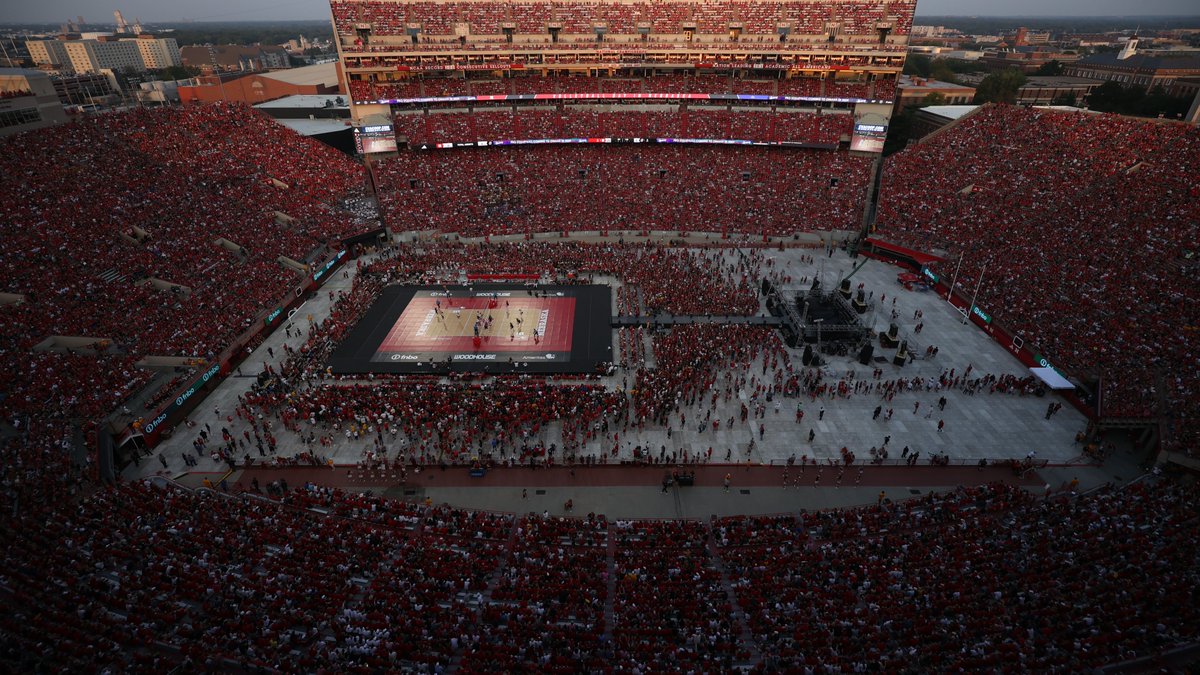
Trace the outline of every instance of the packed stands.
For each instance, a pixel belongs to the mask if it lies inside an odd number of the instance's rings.
[[[998,322],[1037,346],[1050,362],[1094,386],[1100,380],[1100,413],[1112,417],[1170,416],[1175,446],[1194,447],[1200,436],[1200,421],[1192,412],[1200,408],[1200,349],[1179,331],[1200,324],[1200,294],[1184,257],[1200,238],[1200,131],[1185,125],[1094,114],[996,106],[983,109],[930,140],[893,157],[886,170],[878,220],[882,237],[922,250],[938,251],[952,262],[963,256],[958,281],[962,289],[973,289],[979,281],[978,304]],[[1156,410],[1160,392],[1166,397],[1167,411]]]
[[[754,79],[717,75],[694,75],[688,72],[647,76],[595,77],[571,76],[516,76],[500,79],[482,79],[430,76],[384,81],[350,80],[351,97],[356,101],[431,98],[441,97],[546,94],[587,96],[594,97],[606,94],[733,94],[822,98],[857,98],[881,100],[894,100],[896,79],[894,75],[879,76],[870,84],[864,80],[844,82],[818,77],[799,77],[779,79],[755,72]],[[868,86],[873,86],[873,95],[869,95]]]
[[[212,359],[268,305],[294,286],[294,276],[276,262],[281,255],[303,262],[361,226],[338,207],[343,198],[364,193],[363,169],[326,146],[301,138],[241,105],[220,104],[182,109],[134,110],[85,118],[55,129],[55,133],[33,132],[6,138],[0,146],[8,172],[0,196],[8,206],[0,220],[7,249],[0,263],[8,292],[22,297],[23,303],[0,306],[5,415],[51,411],[68,418],[105,415],[149,379],[148,373],[132,366],[138,358],[151,355]],[[40,345],[52,335],[92,338],[82,348]]]
[[[790,235],[797,231],[851,229],[856,228],[871,161],[841,152],[697,145],[623,145],[599,147],[553,146],[427,151],[408,151],[379,163],[375,171],[381,206],[389,223],[406,230],[434,230],[472,236],[570,230],[612,230],[725,231]]]
[[[733,518],[714,521],[714,537],[736,583],[737,596],[770,664],[785,669],[804,667],[845,671],[867,664],[942,672],[999,668],[1088,670],[1105,663],[1126,660],[1195,638],[1194,609],[1178,584],[1198,571],[1179,547],[1191,548],[1184,523],[1196,517],[1195,492],[1162,485],[1103,492],[1077,500],[1041,502],[1018,488],[995,486],[965,489],[889,506],[768,518]],[[1166,579],[1143,573],[1143,562],[1166,573]],[[1141,589],[1135,579],[1145,579],[1158,590]]]
[[[615,665],[619,670],[630,671],[646,668],[657,671],[730,672],[736,656],[740,662],[748,655],[739,652],[737,644],[740,630],[732,616],[733,597],[723,585],[721,575],[708,548],[708,533],[705,523],[693,521],[614,522],[611,533],[615,539],[614,572],[616,576],[612,631]]]
[[[491,595],[491,601],[482,611],[478,641],[472,644],[463,660],[463,669],[469,672],[517,671],[523,669],[564,672],[585,672],[603,668],[606,648],[604,641],[608,567],[606,560],[608,549],[608,523],[604,517],[591,514],[583,518],[543,517],[531,514],[521,520],[517,536],[513,539],[508,563],[501,572]]]
[[[1045,500],[1004,484],[961,489],[894,504],[770,517],[734,517],[697,521],[607,521],[593,514],[569,519],[534,514],[515,516],[409,504],[314,486],[269,485],[280,501],[135,483],[110,487],[85,498],[32,503],[0,523],[3,593],[7,610],[0,618],[0,657],[17,671],[111,669],[129,673],[208,669],[401,670],[432,672],[457,664],[467,672],[530,668],[566,672],[610,665],[622,670],[762,668],[768,670],[1026,669],[1083,671],[1162,653],[1198,638],[1197,541],[1190,531],[1200,508],[1196,489],[1163,481]]]
[[[610,35],[637,35],[639,24],[649,24],[651,34],[682,34],[690,24],[696,33],[709,35],[728,34],[731,24],[738,22],[746,35],[776,37],[776,26],[787,23],[795,35],[813,36],[826,34],[826,22],[839,22],[840,35],[875,37],[877,23],[891,21],[894,35],[907,35],[911,28],[914,2],[884,2],[880,0],[841,0],[835,4],[798,0],[784,0],[776,2],[740,2],[736,0],[602,3],[530,1],[518,2],[399,2],[334,0],[331,4],[336,31],[345,35],[354,35],[358,25],[369,24],[373,35],[407,37],[408,25],[419,25],[422,36],[453,36],[458,22],[468,23],[470,35],[501,35],[505,23],[513,24],[515,33],[548,35],[551,22],[561,24],[563,35],[589,35],[597,24],[605,25]]]
[[[687,112],[600,111],[570,108],[563,111],[521,108],[518,112],[481,110],[471,113],[397,114],[394,119],[397,137],[406,138],[410,146],[424,143],[473,142],[479,140],[500,140],[593,137],[637,138],[658,137],[725,139],[742,139],[772,142],[784,141],[833,145],[850,135],[853,119],[851,115],[772,112],[713,109],[693,107]]]

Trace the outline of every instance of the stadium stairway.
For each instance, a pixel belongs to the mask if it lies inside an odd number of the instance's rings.
[[[607,587],[604,608],[604,629],[603,638],[606,645],[611,645],[613,638],[613,628],[615,624],[616,568],[615,564],[616,542],[611,525],[607,531],[606,562]]]
[[[116,267],[113,267],[106,270],[100,274],[100,278],[107,283],[120,283],[126,280],[126,275]]]
[[[738,656],[745,654],[746,658],[735,660],[733,669],[747,671],[751,671],[757,668],[762,662],[762,653],[754,639],[746,618],[746,614],[737,600],[737,594],[731,583],[727,570],[715,545],[710,522],[707,548],[712,564],[720,575],[721,586],[727,596],[732,608],[732,615],[740,630]]]
[[[496,566],[485,589],[479,593],[479,600],[473,604],[468,598],[464,598],[464,605],[473,606],[473,615],[471,619],[471,628],[474,634],[478,634],[485,608],[492,604],[492,598],[494,591],[499,584],[509,564],[518,534],[520,521],[518,517],[513,523],[501,557]],[[460,642],[456,651],[446,671],[448,673],[454,673],[459,672],[463,659],[466,655],[467,641]],[[465,593],[474,593],[477,591],[468,591]]]

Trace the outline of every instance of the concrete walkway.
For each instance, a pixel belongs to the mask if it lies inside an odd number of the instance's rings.
[[[727,427],[727,417],[737,416],[742,403],[751,404],[743,390],[742,398],[718,404],[719,431],[693,424],[705,414],[698,404],[689,414],[686,428],[647,425],[643,431],[623,433],[618,459],[630,459],[636,444],[657,456],[659,451],[706,455],[712,447],[712,460],[759,464],[781,464],[790,456],[838,460],[842,446],[853,450],[861,463],[869,461],[868,448],[882,446],[887,436],[892,459],[898,459],[902,446],[921,452],[921,465],[934,453],[946,453],[953,462],[973,467],[979,459],[1020,458],[1035,450],[1040,461],[1084,464],[1074,435],[1086,427],[1086,418],[1068,405],[1050,419],[1045,419],[1046,406],[1058,398],[993,394],[969,396],[961,392],[904,391],[886,403],[877,395],[857,395],[843,399],[777,398],[766,405],[764,417]],[[1029,370],[932,292],[907,291],[894,280],[900,268],[871,260],[852,277],[853,286],[863,283],[874,308],[863,318],[874,330],[885,330],[893,321],[915,336],[914,311],[923,311],[921,345],[938,345],[939,356],[900,367],[889,362],[864,366],[849,357],[831,357],[824,366],[827,382],[852,375],[857,380],[870,380],[873,368],[883,368],[883,379],[920,377],[933,378],[953,368],[960,374],[969,365],[975,374],[1027,376]],[[242,367],[243,377],[234,376],[219,385],[191,418],[200,425],[208,424],[219,440],[221,426],[238,436],[247,425],[227,422],[239,395],[247,391],[253,381],[251,374],[265,363],[281,364],[285,342],[298,349],[304,337],[287,338],[282,328],[270,336]],[[762,253],[775,264],[772,271],[792,276],[784,291],[806,290],[814,277],[830,289],[859,262],[836,250],[831,257],[820,249],[766,249]],[[180,453],[189,451],[197,429],[179,428],[157,448],[169,465],[167,471],[153,458],[125,471],[126,479],[158,473],[175,476],[191,471],[224,473],[224,467],[205,457],[195,469],[187,468]],[[328,316],[332,296],[351,287],[356,267],[352,260],[286,322],[305,334],[309,314],[317,322]],[[334,446],[318,450],[339,465],[354,465],[373,447],[370,437],[358,440],[335,434]],[[276,426],[280,455],[289,456],[304,449],[297,436]],[[1102,467],[1088,483],[1102,483],[1105,475],[1135,476],[1137,462],[1108,473]],[[615,389],[632,384],[633,372],[619,371],[602,382]],[[560,426],[555,422],[543,428],[539,440],[547,443],[559,441]],[[736,508],[789,510],[770,507],[767,499],[760,508],[739,494]],[[874,407],[893,408],[892,420],[871,419]],[[600,455],[609,449],[597,441],[582,454]],[[680,512],[699,513],[687,499],[679,505]],[[453,497],[466,505],[496,500]],[[400,439],[384,438],[391,452],[399,449]],[[949,400],[944,411],[936,410],[937,398],[943,395]],[[729,262],[741,255],[731,248],[722,254]],[[756,362],[745,375],[761,375],[761,364]],[[794,421],[797,405],[805,411],[802,424]],[[800,350],[792,350],[793,365],[800,369]],[[1064,474],[1047,476],[1057,484],[1067,479]],[[613,508],[622,508],[622,499],[613,499]],[[720,495],[703,502],[722,503]],[[932,478],[926,485],[947,485]],[[451,499],[449,494],[435,493],[438,499]],[[877,347],[876,355],[891,355]]]

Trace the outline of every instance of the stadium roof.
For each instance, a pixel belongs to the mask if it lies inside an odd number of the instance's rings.
[[[1081,112],[1091,114],[1102,114],[1098,111],[1093,111],[1083,107],[1064,105],[1037,105],[1039,106],[1032,106],[1037,109],[1053,110],[1071,112]]]
[[[335,62],[261,73],[260,76],[295,85],[323,85],[333,87],[338,86],[337,66]]]
[[[938,106],[926,106],[921,108],[921,110],[940,117],[950,120],[956,120],[964,116],[980,106],[975,105],[942,105]]]
[[[339,94],[301,94],[288,96],[254,105],[255,108],[285,109],[298,108],[324,108],[327,102],[333,102],[332,108],[339,108],[344,109],[348,108],[347,98]],[[335,101],[340,95],[343,99],[343,103],[338,106]]]
[[[943,90],[969,90],[974,91],[974,87],[947,82],[925,77],[901,76],[900,80],[897,86],[903,90],[915,90],[919,91],[924,89]]]
[[[1054,88],[1078,86],[1097,85],[1104,83],[1103,81],[1089,78],[1066,76],[1037,76],[1035,75],[1026,77],[1026,83],[1021,87]]]
[[[351,128],[348,120],[338,119],[309,119],[274,119],[274,121],[304,136],[314,136],[350,130]]]

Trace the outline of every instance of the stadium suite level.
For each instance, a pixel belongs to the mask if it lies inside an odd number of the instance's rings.
[[[721,104],[772,100],[781,105],[835,104],[846,106],[894,99],[896,77],[903,67],[915,3],[850,0],[843,2],[619,2],[597,3],[553,2],[331,2],[331,11],[337,46],[352,98],[352,116],[359,127],[391,120],[392,104],[478,104],[511,97],[507,102],[550,95],[611,101],[620,97],[654,99],[661,96],[719,96]],[[864,122],[886,128],[889,110],[861,110],[876,117]],[[876,144],[863,142],[854,148],[878,152]]]

